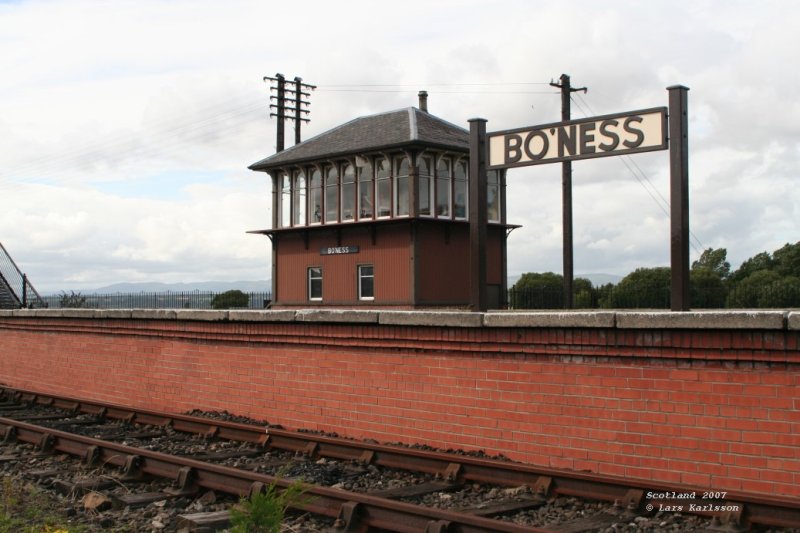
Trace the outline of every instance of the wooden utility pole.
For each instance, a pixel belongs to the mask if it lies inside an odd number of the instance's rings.
[[[294,88],[290,85],[288,86],[284,75],[279,73],[272,77],[264,76],[264,81],[268,80],[274,84],[271,88],[277,95],[270,95],[270,101],[275,100],[276,104],[270,103],[270,109],[276,110],[270,113],[270,117],[277,117],[276,146],[276,152],[282,152],[285,147],[285,120],[293,120],[295,124],[295,144],[299,144],[301,140],[301,124],[311,120],[303,117],[311,112],[302,106],[309,106],[310,102],[302,98],[309,97],[310,93],[303,90],[314,90],[316,86],[302,83],[302,78],[294,77]]]
[[[563,258],[564,308],[569,309],[573,308],[573,281],[574,277],[573,250],[572,183],[572,161],[563,161],[562,166],[562,202]],[[561,89],[561,121],[570,121],[571,112],[570,99],[572,92],[587,91],[586,87],[572,89],[569,75],[563,73],[560,77],[560,83],[551,82],[550,85]]]

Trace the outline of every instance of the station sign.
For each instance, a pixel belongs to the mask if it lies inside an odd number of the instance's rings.
[[[336,247],[322,247],[320,250],[320,255],[337,255],[359,253],[359,246],[338,246]]]
[[[660,107],[530,127],[487,133],[488,160],[487,169],[492,170],[532,165],[667,149],[668,145],[667,124],[667,107]]]

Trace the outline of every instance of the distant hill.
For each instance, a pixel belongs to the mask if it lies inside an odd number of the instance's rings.
[[[90,294],[95,293],[101,294],[118,293],[161,292],[189,292],[193,291],[214,292],[224,292],[230,290],[240,290],[244,292],[266,292],[271,291],[271,281],[266,279],[261,281],[238,281],[232,282],[212,281],[180,283],[139,282],[129,283],[118,283],[94,289],[85,289],[78,292]]]

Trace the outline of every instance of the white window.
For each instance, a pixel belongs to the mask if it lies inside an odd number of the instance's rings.
[[[429,157],[420,157],[418,160],[418,172],[419,188],[418,213],[423,216],[433,216],[432,207],[433,183],[433,174],[432,159]]]
[[[355,220],[355,171],[353,165],[347,163],[343,170],[342,176],[341,205],[341,222],[351,222]]]
[[[338,222],[339,193],[338,172],[337,168],[334,166],[327,169],[325,183],[325,223],[334,223]]]
[[[395,159],[395,205],[394,212],[397,217],[409,215],[409,179],[410,167],[408,158],[404,156]]]
[[[381,157],[376,162],[377,194],[377,217],[387,217],[391,216],[391,202],[392,194],[391,171],[391,165],[388,159]]]
[[[358,265],[358,296],[359,300],[374,300],[374,269],[373,265]]]
[[[294,175],[293,202],[293,214],[294,218],[293,225],[306,225],[306,180],[305,173],[301,170]]]
[[[313,169],[310,176],[309,191],[309,211],[310,213],[309,224],[319,224],[322,220],[322,181],[320,169]]]
[[[310,267],[308,270],[308,300],[321,301],[322,299],[322,267]]]
[[[372,165],[368,159],[362,159],[358,168],[358,206],[359,220],[369,219],[373,218],[374,204],[374,190],[373,169]]]
[[[500,171],[487,171],[487,218],[489,222],[500,222],[501,205],[500,204]]]
[[[442,218],[451,218],[451,161],[447,158],[441,158],[437,164],[436,173],[436,216]]]
[[[279,210],[279,221],[280,227],[291,227],[291,187],[290,176],[284,172],[280,172],[278,176],[278,186],[280,191]]]
[[[455,163],[454,180],[454,199],[453,214],[456,219],[468,219],[468,160],[462,159]]]

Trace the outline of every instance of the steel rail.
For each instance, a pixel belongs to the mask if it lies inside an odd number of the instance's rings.
[[[291,486],[293,482],[270,476],[87,437],[0,417],[0,435],[7,441],[15,440],[36,445],[43,451],[59,452],[83,458],[87,463],[112,465],[122,468],[129,477],[145,474],[171,480],[178,485],[177,494],[194,493],[200,487],[241,497],[251,495],[273,484],[281,489]],[[547,531],[456,512],[420,506],[337,489],[308,485],[304,491],[305,501],[294,506],[298,509],[339,519],[339,528],[348,531],[366,531],[369,527],[399,532],[452,532],[475,533],[507,532],[511,533],[542,532]]]
[[[310,455],[433,474],[447,479],[487,483],[505,486],[527,486],[540,496],[564,495],[619,503],[633,510],[643,508],[647,502],[658,509],[659,505],[692,504],[699,509],[696,514],[721,518],[724,523],[735,525],[750,523],[776,527],[800,528],[800,499],[732,491],[728,491],[724,499],[685,498],[680,501],[656,496],[648,499],[647,494],[660,495],[665,493],[702,495],[707,489],[692,486],[631,479],[614,476],[545,468],[505,461],[395,446],[369,443],[302,432],[223,421],[186,415],[173,414],[40,393],[22,389],[0,387],[0,394],[20,401],[147,425],[170,426],[177,431],[217,437],[222,439],[253,443],[271,448]],[[738,512],[704,510],[708,505],[738,506]]]

